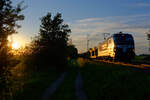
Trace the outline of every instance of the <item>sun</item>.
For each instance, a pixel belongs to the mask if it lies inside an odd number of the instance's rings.
[[[16,49],[16,50],[20,48],[20,44],[16,41],[15,40],[12,44],[12,49]]]

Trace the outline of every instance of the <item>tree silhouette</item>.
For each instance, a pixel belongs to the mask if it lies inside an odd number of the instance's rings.
[[[68,53],[68,57],[70,57],[72,59],[76,59],[78,56],[78,52],[77,47],[76,49],[74,45],[68,45],[67,50],[68,50],[67,53]]]
[[[0,21],[1,19],[0,24],[0,85],[1,83],[0,88],[0,99],[5,100],[3,99],[7,99],[4,97],[9,97],[6,95],[7,96],[3,96],[6,94],[2,94],[6,92],[2,91],[5,90],[8,92],[7,84],[10,84],[7,82],[9,82],[7,78],[8,78],[7,74],[10,74],[8,68],[9,70],[10,60],[10,56],[11,56],[9,52],[10,48],[9,50],[8,43],[8,36],[13,34],[16,33],[15,29],[18,28],[20,28],[20,24],[19,26],[16,22],[20,20],[23,20],[24,19],[24,15],[20,14],[22,10],[21,5],[23,3],[19,3],[16,7],[12,6],[12,1],[10,0],[0,0]],[[5,89],[7,88],[7,90]]]
[[[148,42],[149,40],[149,52],[150,50],[150,29],[147,33],[146,31],[147,37]]]
[[[35,62],[40,66],[53,66],[61,68],[66,65],[67,47],[68,35],[69,37],[68,33],[69,33],[72,31],[68,28],[70,27],[66,24],[63,24],[63,20],[60,13],[57,13],[52,19],[51,13],[47,13],[47,15],[42,17],[41,20],[40,30],[38,36],[37,35],[32,43],[33,50]]]
[[[9,0],[1,0],[0,3],[0,20],[1,18],[0,25],[0,55],[6,55],[7,52],[8,54],[7,50],[8,36],[13,34],[17,32],[15,30],[16,26],[18,28],[21,26],[16,23],[16,22],[20,20],[23,20],[24,19],[24,15],[20,14],[21,10],[22,12],[21,3],[20,4],[19,3],[17,7],[13,7],[12,4],[13,3]],[[4,60],[7,56],[4,56],[4,59],[0,59],[0,68],[5,67],[3,66],[7,66]],[[3,62],[4,61],[4,64]]]

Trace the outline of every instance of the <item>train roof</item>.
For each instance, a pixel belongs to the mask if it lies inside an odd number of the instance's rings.
[[[125,35],[132,36],[132,35],[128,33],[118,32],[119,33],[115,33],[113,34],[104,41],[106,41],[110,38],[115,37],[113,36],[118,36]]]
[[[112,34],[112,35],[102,42],[98,43],[101,44],[105,43],[108,39],[109,39],[115,36],[125,35],[132,36],[132,35],[128,33],[119,32],[117,33]]]
[[[115,33],[111,36],[122,35],[128,35],[132,36],[132,35],[128,33],[118,32],[119,33]]]

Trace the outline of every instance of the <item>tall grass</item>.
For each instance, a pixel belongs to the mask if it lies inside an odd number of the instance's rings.
[[[17,75],[16,77],[16,73],[15,75],[13,70],[18,63],[20,63],[20,59],[19,61],[16,56],[9,55],[9,58],[7,59],[8,61],[9,62],[5,63],[7,65],[2,67],[4,68],[1,68],[0,73],[0,100],[12,100],[13,98],[13,96],[16,90],[17,91],[21,86],[21,82],[17,83],[16,79],[17,80],[20,80],[20,77],[19,79]],[[5,58],[4,60],[6,60]]]
[[[26,68],[21,67],[21,68],[19,66],[18,69],[19,69],[20,68],[20,72],[19,70],[17,70],[19,72],[16,74],[23,78],[22,81],[22,86],[19,90],[15,92],[15,94],[13,98],[15,100],[41,100],[42,98],[42,96],[46,89],[47,88],[60,76],[62,72],[58,71],[57,70],[56,68],[52,67],[48,68],[48,69],[43,71],[42,69],[42,71],[32,70],[29,68],[30,69],[26,69],[31,66],[25,66]],[[21,82],[21,80],[18,80],[18,82]]]
[[[150,71],[144,71],[146,70],[132,68],[128,66],[117,65],[102,63],[89,62],[85,61],[85,63],[83,67],[81,67],[81,71],[83,76],[84,88],[89,98],[89,100],[144,100],[149,97],[150,87]]]

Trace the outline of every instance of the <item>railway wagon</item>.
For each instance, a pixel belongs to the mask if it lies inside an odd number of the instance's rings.
[[[98,44],[97,49],[98,50],[92,49],[90,49],[92,50],[88,52],[90,52],[90,58],[103,58],[108,59],[123,60],[130,60],[134,58],[135,54],[135,49],[133,36],[130,34],[120,32],[115,34],[114,34],[106,40],[103,42]],[[96,55],[91,55],[91,52],[95,52],[96,53],[92,53]]]
[[[89,53],[90,58],[95,59],[93,58],[97,58],[98,54],[98,53],[97,49],[98,51],[97,47],[93,47],[95,48],[90,48]]]

